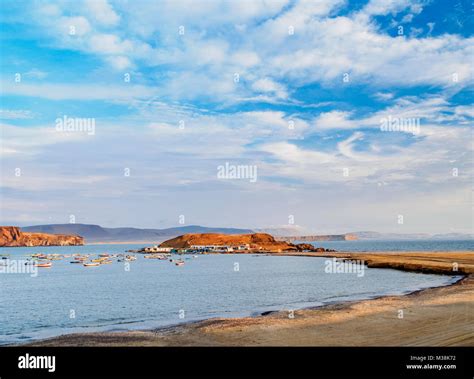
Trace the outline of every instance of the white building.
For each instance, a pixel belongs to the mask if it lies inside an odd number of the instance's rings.
[[[159,252],[170,252],[174,249],[170,247],[161,247],[155,246],[154,249],[154,251]]]
[[[201,250],[209,251],[226,252],[231,252],[234,250],[233,247],[225,245],[191,245],[190,249]]]

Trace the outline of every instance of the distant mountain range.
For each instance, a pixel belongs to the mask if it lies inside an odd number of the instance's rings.
[[[86,243],[90,243],[105,242],[109,243],[114,242],[135,242],[158,243],[174,237],[188,233],[211,233],[234,234],[240,234],[253,233],[252,229],[224,228],[202,227],[203,226],[193,225],[162,229],[144,229],[127,227],[113,228],[106,228],[98,225],[78,224],[54,224],[52,225],[38,225],[25,227],[21,227],[21,230],[27,232],[34,232],[56,234],[78,235],[84,237]]]
[[[158,243],[188,233],[208,233],[231,234],[246,234],[263,231],[260,229],[253,230],[251,229],[208,227],[193,225],[161,229],[144,229],[128,227],[112,228],[102,227],[98,225],[80,224],[54,224],[50,225],[39,225],[24,227],[20,229],[25,232],[35,232],[40,233],[78,235],[84,237],[86,243],[95,243],[104,242],[104,243],[123,242]],[[360,231],[337,235],[333,235],[334,239],[327,239],[332,236],[322,235],[301,236],[304,241],[310,241],[313,236],[314,241],[323,240],[341,240],[348,239],[342,237],[350,235],[356,237],[349,239],[370,240],[436,240],[447,239],[452,240],[473,239],[473,235],[457,233],[437,234],[434,235],[422,233],[401,234],[399,233],[382,233],[371,231]],[[265,232],[278,236],[280,240],[285,238],[284,230],[279,230],[275,229],[272,234],[269,230]],[[290,238],[295,239],[294,233]]]
[[[361,231],[357,232],[351,232],[350,234],[356,236],[360,240],[466,240],[473,239],[474,237],[472,234],[453,233],[439,234],[415,233],[382,233],[371,231]]]

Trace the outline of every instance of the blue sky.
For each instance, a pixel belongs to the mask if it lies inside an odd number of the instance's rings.
[[[469,1],[391,0],[349,1],[257,1],[7,1],[2,1],[1,18],[1,191],[0,224],[26,225],[69,222],[71,214],[77,222],[110,226],[169,227],[178,225],[182,214],[186,224],[264,228],[287,228],[289,233],[330,233],[363,230],[399,232],[472,232],[472,108],[473,18]],[[226,164],[258,167],[258,180],[218,178],[218,166]],[[64,117],[95,120],[94,134],[80,130],[60,131],[55,120]],[[418,130],[383,131],[380,124],[386,118],[419,123]]]

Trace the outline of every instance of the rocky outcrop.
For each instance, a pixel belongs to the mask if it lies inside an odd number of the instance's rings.
[[[20,230],[20,228],[12,226],[0,226],[0,246],[5,247],[39,246],[60,246],[83,245],[84,241],[83,237],[74,235],[69,235],[38,233],[25,233]]]
[[[231,246],[248,245],[251,251],[260,250],[271,252],[298,251],[314,251],[323,252],[328,250],[321,248],[316,248],[310,244],[300,244],[296,245],[283,241],[277,241],[274,237],[269,234],[263,233],[232,235],[207,233],[205,234],[186,234],[163,242],[159,247],[169,247],[179,249],[189,248],[196,245],[204,246],[202,245]]]
[[[257,249],[281,251],[296,249],[294,245],[283,241],[276,241],[273,236],[264,233],[244,234],[237,235],[219,234],[210,233],[198,234],[185,234],[166,241],[159,245],[161,247],[184,248],[188,248],[194,245],[213,245],[226,246],[248,245],[252,249]]]
[[[335,250],[329,249],[327,249],[320,247],[317,248],[310,244],[305,243],[295,244],[296,249],[300,252],[304,251],[313,252],[335,252]]]

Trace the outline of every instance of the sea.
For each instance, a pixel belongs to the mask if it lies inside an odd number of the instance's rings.
[[[70,263],[72,257],[54,261],[51,268],[38,268],[37,273],[0,271],[0,344],[19,344],[70,333],[101,331],[117,331],[159,328],[216,317],[231,317],[254,316],[273,311],[287,311],[290,316],[294,310],[353,300],[367,299],[385,295],[403,294],[429,287],[443,286],[458,280],[459,276],[436,275],[405,272],[389,269],[347,269],[343,272],[329,269],[332,261],[326,258],[240,254],[181,256],[186,263],[181,267],[167,260],[146,259],[138,253],[134,262],[119,262],[114,258],[112,264],[90,267]],[[402,251],[473,250],[473,241],[344,241],[340,242],[319,242],[314,245],[342,251],[378,251],[391,250]],[[123,253],[128,250],[142,248],[143,244],[106,244],[77,246],[0,248],[0,255],[8,255],[8,260],[18,262],[35,253],[80,254]]]

